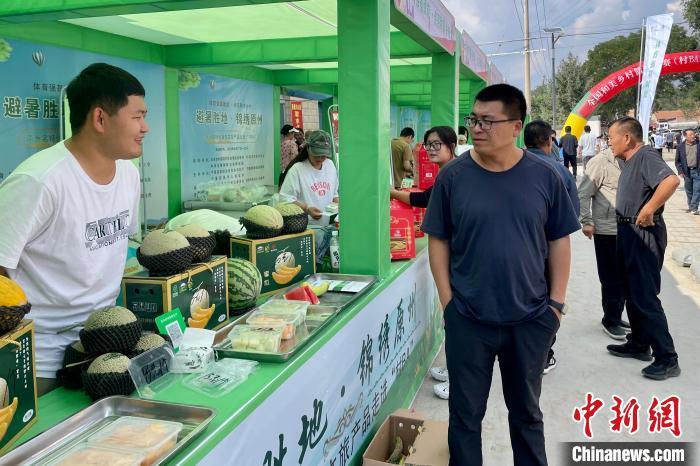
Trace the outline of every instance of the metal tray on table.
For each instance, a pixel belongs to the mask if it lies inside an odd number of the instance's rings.
[[[317,280],[332,281],[342,281],[366,283],[365,287],[359,292],[353,293],[349,292],[329,291],[319,297],[320,304],[310,306],[307,314],[307,321],[297,329],[295,337],[288,340],[283,340],[279,352],[271,353],[248,351],[240,351],[232,349],[228,336],[235,326],[245,323],[249,313],[242,316],[226,325],[217,331],[214,341],[214,349],[218,357],[242,358],[256,360],[262,362],[285,362],[291,358],[320,332],[333,321],[335,317],[371,288],[377,279],[375,276],[365,275],[335,274],[321,273],[308,276],[305,281],[312,282]],[[332,314],[322,322],[312,322],[308,315],[324,312]],[[281,290],[269,299],[283,299],[284,294],[301,285],[298,283]]]
[[[56,458],[72,447],[82,442],[99,430],[120,417],[132,416],[183,423],[183,427],[178,436],[175,449],[152,465],[158,465],[166,463],[204,431],[216,413],[210,408],[117,396],[112,396],[100,400],[0,457],[0,465],[41,465]]]

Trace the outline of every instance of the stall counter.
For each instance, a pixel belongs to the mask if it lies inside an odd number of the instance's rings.
[[[212,407],[218,412],[204,433],[179,454],[171,464],[220,464],[279,466],[286,464],[322,465],[348,465],[361,463],[362,452],[385,417],[397,408],[410,405],[430,364],[439,348],[443,336],[439,303],[428,263],[427,238],[417,240],[418,253],[415,259],[392,263],[391,273],[339,316],[297,355],[285,364],[265,363],[241,385],[225,396],[215,398],[197,394],[175,383],[157,395],[156,400]],[[39,421],[17,444],[35,436],[89,405],[90,399],[82,392],[60,388],[39,398]]]

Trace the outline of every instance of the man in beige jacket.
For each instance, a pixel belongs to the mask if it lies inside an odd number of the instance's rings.
[[[583,234],[594,241],[598,274],[601,285],[603,316],[602,323],[604,332],[614,339],[624,340],[629,329],[629,324],[621,319],[625,303],[616,263],[616,242],[617,228],[615,204],[618,182],[621,171],[617,160],[609,148],[590,159],[586,166],[585,174],[578,187],[578,194],[580,202],[580,219]]]

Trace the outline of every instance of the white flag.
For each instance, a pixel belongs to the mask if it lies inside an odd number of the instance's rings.
[[[638,118],[644,131],[646,141],[646,136],[657,85],[668,43],[673,22],[673,14],[663,14],[646,18],[646,33],[642,80],[639,105]]]

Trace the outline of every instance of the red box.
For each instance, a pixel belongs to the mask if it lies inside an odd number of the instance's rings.
[[[417,187],[422,190],[427,189],[433,185],[438,173],[439,168],[436,163],[431,162],[425,149],[421,143],[418,150],[417,165]]]
[[[414,214],[415,236],[417,238],[425,237],[425,233],[421,229],[425,213],[426,208],[416,207],[412,207]],[[416,188],[406,188],[401,191],[412,192],[423,192],[423,190]]]
[[[412,207],[400,201],[392,199],[390,206],[390,248],[392,260],[415,258],[416,253],[415,244],[415,217]]]

